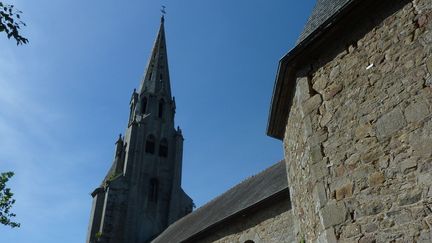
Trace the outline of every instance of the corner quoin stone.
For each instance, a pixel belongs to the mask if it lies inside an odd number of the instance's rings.
[[[322,99],[320,95],[318,94],[316,94],[304,102],[302,106],[303,116],[305,116],[309,114],[313,111],[318,109],[322,102]]]
[[[325,229],[326,229],[332,226],[337,225],[344,222],[346,217],[347,211],[345,205],[342,203],[332,203],[334,204],[329,204],[320,210],[320,216],[321,222]]]

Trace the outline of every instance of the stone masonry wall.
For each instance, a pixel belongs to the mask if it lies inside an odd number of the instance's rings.
[[[416,0],[407,4],[390,15],[360,38],[351,43],[341,43],[347,47],[326,62],[313,64],[313,71],[298,77],[294,96],[286,128],[284,144],[297,241],[316,242],[425,242],[432,242],[432,66],[432,0]]]
[[[252,240],[256,243],[289,242],[295,242],[295,237],[293,233],[293,221],[288,199],[274,202],[272,205],[262,208],[251,214],[244,215],[231,220],[225,223],[219,228],[213,231],[205,233],[205,238],[192,241],[195,242],[206,243],[210,242],[225,243],[243,243],[248,240]]]

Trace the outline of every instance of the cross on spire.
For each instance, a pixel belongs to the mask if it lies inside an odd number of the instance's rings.
[[[166,13],[166,6],[162,5],[161,8],[161,10],[160,10],[162,14],[161,19],[162,24],[164,22],[164,18]]]

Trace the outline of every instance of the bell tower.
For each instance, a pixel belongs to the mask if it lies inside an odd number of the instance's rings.
[[[146,70],[138,90],[133,91],[130,102],[130,112],[127,129],[124,136],[120,135],[116,143],[115,157],[111,168],[100,186],[92,192],[93,202],[87,239],[88,243],[100,242],[107,243],[136,243],[149,242],[165,229],[172,223],[192,211],[193,201],[181,188],[182,155],[183,147],[183,136],[180,127],[175,128],[174,120],[176,107],[175,100],[171,95],[171,90],[164,25],[165,19],[162,15],[160,26]]]

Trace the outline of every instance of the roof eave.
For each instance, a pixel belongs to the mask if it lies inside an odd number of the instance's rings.
[[[332,16],[286,54],[284,56],[280,61],[273,90],[272,100],[270,106],[269,117],[267,127],[267,135],[280,140],[284,138],[285,127],[288,117],[296,79],[295,76],[296,67],[298,63],[298,59],[306,50],[309,47],[316,42],[319,38],[325,34],[333,27],[336,22],[345,17],[348,12],[355,7],[356,3],[362,2],[359,0],[353,0],[348,2]]]
[[[194,241],[194,240],[199,238],[206,232],[207,232],[212,229],[218,227],[228,221],[236,217],[263,205],[271,201],[285,197],[289,200],[290,200],[289,190],[288,186],[282,189],[281,189],[268,197],[261,200],[239,211],[224,218],[205,228],[197,232],[185,239],[181,240],[181,242],[185,242]]]

